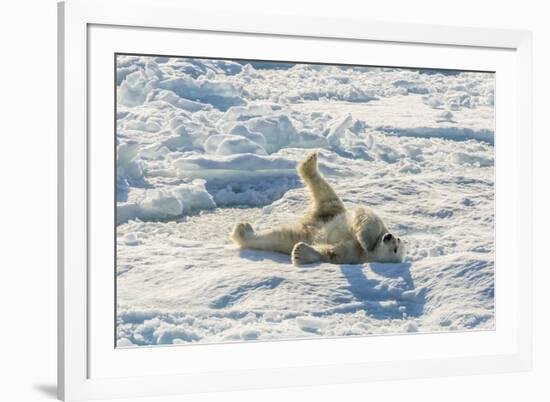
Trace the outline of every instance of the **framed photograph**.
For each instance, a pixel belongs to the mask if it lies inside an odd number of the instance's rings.
[[[186,393],[529,370],[531,366],[531,36],[530,32],[267,15],[215,14],[186,9],[179,1],[69,0],[59,4],[59,397],[65,400],[156,396]]]

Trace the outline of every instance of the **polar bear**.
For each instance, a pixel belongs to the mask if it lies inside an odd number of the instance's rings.
[[[308,155],[298,166],[298,173],[312,196],[312,205],[299,222],[265,231],[256,232],[248,222],[242,222],[235,225],[231,238],[242,248],[274,251],[291,255],[292,262],[295,266],[323,261],[338,264],[349,264],[369,262],[402,262],[405,254],[405,244],[400,238],[390,233],[380,217],[370,207],[360,207],[353,211],[347,211],[342,201],[319,171],[317,165],[318,154],[315,152]]]

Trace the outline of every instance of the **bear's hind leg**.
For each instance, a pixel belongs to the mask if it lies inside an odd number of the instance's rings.
[[[294,246],[292,250],[291,257],[292,264],[296,266],[318,262],[322,260],[322,255],[314,248],[308,244],[303,242],[299,242]]]
[[[301,241],[307,241],[309,237],[304,229],[300,227],[289,226],[258,232],[255,231],[249,223],[238,223],[234,228],[233,233],[231,237],[240,247],[285,253],[290,254],[295,244]]]
[[[318,222],[321,221],[325,222],[330,220],[341,213],[345,212],[345,208],[342,201],[337,195],[334,190],[318,170],[317,161],[317,153],[315,152],[308,155],[298,166],[298,173],[311,193],[313,202],[312,208],[305,216],[303,221],[305,224]]]

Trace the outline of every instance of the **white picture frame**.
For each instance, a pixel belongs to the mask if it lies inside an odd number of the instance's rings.
[[[189,9],[179,0],[69,0],[59,4],[59,82],[58,253],[58,394],[62,400],[157,396],[187,393],[365,381],[530,370],[532,358],[531,324],[532,220],[531,116],[532,74],[532,37],[530,32],[488,29],[373,22],[358,20],[326,20],[295,16],[228,14],[218,15]],[[113,305],[110,296],[101,302],[96,292],[110,295],[112,285],[90,271],[90,260],[108,259],[108,254],[90,251],[90,241],[97,233],[90,230],[90,213],[96,192],[90,192],[90,170],[101,171],[94,160],[112,158],[112,149],[97,152],[90,109],[96,103],[88,88],[96,57],[93,49],[102,49],[107,53],[118,50],[117,33],[108,29],[120,30],[121,40],[138,41],[151,52],[162,42],[166,52],[181,33],[236,38],[254,37],[277,44],[277,40],[335,42],[343,48],[370,44],[381,48],[395,46],[412,48],[424,67],[475,66],[495,59],[495,70],[506,82],[502,92],[510,95],[505,102],[496,101],[496,113],[511,119],[497,124],[497,161],[504,160],[497,168],[497,248],[510,252],[509,257],[498,259],[502,274],[497,281],[497,311],[502,311],[496,330],[488,333],[466,333],[274,342],[231,345],[215,345],[181,348],[150,348],[115,351],[113,344],[99,340],[112,338],[112,327],[101,325],[101,312]],[[408,52],[393,55],[396,65],[401,65]],[[163,369],[139,370],[140,362],[148,362],[147,367],[158,367],[161,362]],[[242,47],[240,52],[258,52],[252,43]],[[444,61],[439,54],[429,55],[437,49],[450,52]],[[512,215],[508,228],[498,217]],[[368,358],[354,350],[368,350],[373,349]],[[383,350],[403,350],[401,354],[391,355]],[[182,361],[193,362],[194,367],[183,367]],[[499,168],[508,180],[499,180]],[[163,35],[147,42],[146,36]],[[507,193],[509,202],[500,201]]]

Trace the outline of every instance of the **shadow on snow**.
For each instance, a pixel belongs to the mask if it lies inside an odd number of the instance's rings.
[[[412,265],[408,263],[393,264],[389,263],[370,263],[366,265],[360,265],[344,264],[339,266],[341,273],[348,283],[348,289],[352,297],[360,304],[349,311],[349,306],[342,305],[342,312],[347,312],[363,310],[370,316],[377,319],[401,319],[405,316],[416,317],[422,315],[424,309],[426,289],[416,289],[410,270]],[[240,249],[239,257],[253,261],[271,261],[278,264],[290,264],[290,256],[280,253],[246,249]],[[312,264],[300,268],[305,272],[310,269],[316,269],[321,264]],[[366,272],[368,268],[381,278],[368,278]]]
[[[366,266],[358,265],[341,265],[340,269],[349,284],[348,288],[356,300],[362,303],[363,308],[368,315],[377,319],[402,319],[405,315],[415,317],[420,316],[423,312],[425,301],[425,289],[416,290],[410,271],[411,263],[392,264],[388,263],[369,263],[370,268],[373,272],[382,277],[382,279],[368,278],[365,272]],[[400,286],[394,286],[389,280],[397,279],[403,282]]]

